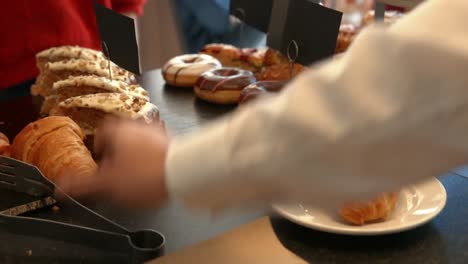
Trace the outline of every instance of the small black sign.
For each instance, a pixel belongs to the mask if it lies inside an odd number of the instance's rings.
[[[335,50],[338,35],[342,17],[342,13],[338,11],[325,7],[307,0],[275,0],[273,5],[272,14],[267,43],[269,47],[280,50],[286,55],[288,52],[288,47],[295,46],[290,43],[296,42],[298,49],[298,53],[297,62],[308,65],[333,55]]]
[[[136,38],[135,23],[133,19],[118,13],[103,6],[95,1],[95,9],[97,25],[101,40],[107,46],[109,55],[112,61],[121,67],[135,74],[140,74],[140,69],[138,47]]]
[[[230,0],[230,14],[238,18],[247,24],[267,34],[270,21],[271,13],[273,5],[274,0]]]

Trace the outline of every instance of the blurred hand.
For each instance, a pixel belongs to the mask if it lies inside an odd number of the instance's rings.
[[[151,126],[140,122],[125,120],[112,119],[105,122],[97,132],[95,139],[95,153],[102,157],[97,174],[92,177],[82,178],[71,175],[61,177],[58,182],[59,187],[74,198],[97,198],[106,200],[127,208],[138,209],[153,208],[158,206],[166,200],[168,196],[164,179],[165,161],[169,143],[169,138],[166,133],[164,124],[160,124]]]

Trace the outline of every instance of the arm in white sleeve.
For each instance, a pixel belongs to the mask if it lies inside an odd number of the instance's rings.
[[[292,82],[280,95],[247,107],[242,107],[232,115],[192,134],[177,138],[171,143],[166,164],[167,185],[171,196],[191,206],[215,209],[290,199],[316,203],[322,205],[328,202],[363,198],[432,176],[438,176],[468,161],[468,62],[468,0],[429,0],[388,30],[375,26],[362,32],[348,52],[338,60],[330,61],[309,70]]]

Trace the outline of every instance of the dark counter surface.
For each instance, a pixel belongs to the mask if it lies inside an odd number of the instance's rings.
[[[468,179],[452,175],[441,179],[448,193],[448,201],[445,209],[434,221],[416,229],[399,234],[374,237],[357,237],[333,235],[311,230],[301,227],[281,218],[274,216],[267,221],[274,231],[274,236],[281,244],[284,249],[290,251],[292,255],[303,261],[316,263],[468,263]],[[183,248],[216,236],[228,230],[264,215],[262,211],[232,212],[220,217],[214,218],[208,214],[192,212],[173,202],[162,209],[144,213],[126,212],[102,203],[92,207],[98,212],[131,229],[152,228],[163,233],[167,238],[166,253],[170,254]],[[165,87],[159,71],[155,70],[142,75],[141,83],[150,93],[152,101],[160,108],[161,116],[173,134],[182,134],[192,131],[202,124],[220,117],[234,109],[234,107],[211,105],[196,99],[190,89]],[[36,98],[28,97],[21,97],[0,103],[0,130],[11,138],[28,123],[37,118],[38,103]],[[4,245],[0,247],[0,254],[5,256],[2,262],[25,263],[31,257],[13,258],[7,254],[12,247]],[[80,256],[76,246],[59,245],[56,247],[68,248],[69,252],[63,262],[71,263],[72,256]],[[26,239],[0,231],[0,237],[4,241],[18,241]],[[250,238],[241,243],[247,247],[251,244],[253,250],[267,250]],[[39,256],[32,263],[54,263],[45,256]],[[26,249],[18,248],[14,256],[18,257]],[[83,263],[93,262],[85,259],[79,260]],[[95,262],[102,263],[102,258]],[[198,259],[194,255],[193,262]]]

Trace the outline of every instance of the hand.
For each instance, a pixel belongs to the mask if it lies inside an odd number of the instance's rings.
[[[168,196],[165,184],[164,166],[169,143],[169,138],[165,131],[164,125],[151,126],[140,122],[125,120],[114,120],[107,120],[97,132],[95,139],[95,153],[102,157],[98,171],[94,177],[80,178],[70,175],[59,178],[58,185],[64,191],[73,197],[82,198],[96,198],[105,199],[125,207],[136,209],[154,208],[164,202]]]

